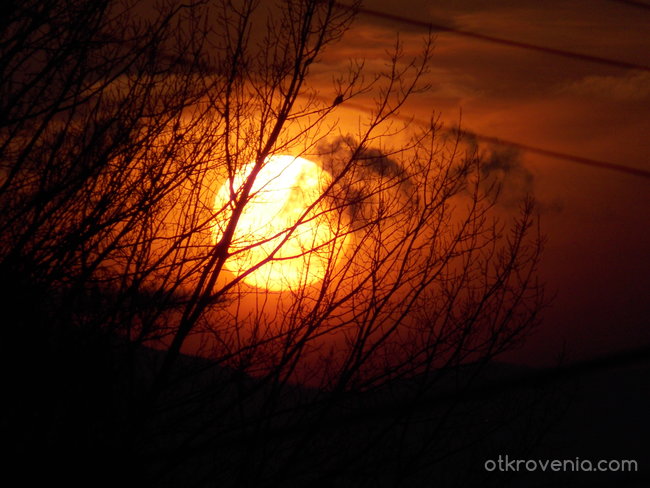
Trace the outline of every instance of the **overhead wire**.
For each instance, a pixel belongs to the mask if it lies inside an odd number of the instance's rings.
[[[607,0],[611,2],[619,3],[643,9],[650,10],[650,4],[644,2],[633,0]]]
[[[429,29],[444,31],[463,36],[516,48],[526,49],[578,60],[608,65],[619,68],[650,72],[650,67],[633,63],[579,53],[507,39],[499,38],[436,23],[422,21],[362,7],[356,7],[339,2],[333,2],[338,7],[353,10],[359,13],[387,20],[410,24]],[[460,132],[471,136],[478,141],[499,145],[509,146],[527,152],[574,163],[650,179],[650,170],[585,157],[522,143],[498,137],[490,136],[466,130]],[[431,124],[415,118],[394,114],[394,117],[426,127]],[[346,102],[346,106],[370,113],[368,108],[358,104]],[[459,129],[442,129],[455,132]]]
[[[650,72],[650,66],[609,58],[576,52],[509,39],[493,36],[463,29],[439,23],[419,20],[364,7],[357,7],[340,2],[334,2],[335,6],[369,16],[438,31],[447,32],[460,36],[509,47],[539,52],[571,59],[611,66],[616,68]]]
[[[506,139],[482,134],[468,130],[460,130],[461,134],[471,135],[475,140],[498,145],[510,146],[519,150],[569,162],[588,166],[599,169],[607,170],[650,179],[650,170],[580,156],[563,152],[526,144]],[[428,27],[434,25],[431,24],[373,10],[361,8],[358,12],[382,17],[391,20],[402,21]],[[393,114],[393,117],[405,121],[415,123],[425,128],[429,126],[428,122],[399,114]],[[344,106],[356,109],[368,113],[372,111],[365,106],[345,100]],[[591,61],[603,62],[607,64],[613,63],[620,67],[628,65],[626,63],[587,56]],[[516,41],[509,41],[499,40],[518,47],[524,47],[529,45]],[[562,52],[567,57],[577,57],[583,60],[585,55],[579,55],[574,53]],[[206,72],[221,72],[213,66],[203,66]],[[354,7],[338,2],[334,2],[338,7],[351,9]],[[448,132],[459,132],[458,128],[443,128],[442,130]],[[185,60],[176,56],[172,59],[177,63]],[[319,96],[320,101],[330,102],[325,97]],[[462,32],[457,29],[448,28],[448,30],[458,33]],[[548,52],[548,49],[537,46],[536,49]],[[490,37],[477,34],[471,35],[475,36]],[[649,71],[648,67],[639,67]],[[461,31],[465,34],[470,35],[465,31]],[[558,50],[551,50],[553,53]]]
[[[592,167],[598,169],[608,170],[644,178],[650,179],[650,170],[610,162],[581,156],[522,143],[499,137],[490,136],[472,131],[468,129],[463,130],[456,127],[442,127],[441,130],[447,133],[464,135],[473,138],[477,141],[496,145],[507,146],[526,152],[540,155],[551,158]],[[403,115],[395,112],[391,117],[407,123],[413,123],[425,128],[431,128],[431,123],[412,116]],[[350,108],[367,113],[372,113],[371,109],[364,105],[346,100],[337,105]],[[325,102],[329,101],[323,96],[315,97]]]

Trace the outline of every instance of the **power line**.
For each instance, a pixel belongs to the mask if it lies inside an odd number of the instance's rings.
[[[457,28],[442,24],[418,20],[363,7],[356,7],[339,2],[333,2],[337,7],[360,13],[369,16],[435,30],[452,33],[461,36],[514,48],[524,49],[581,61],[601,64],[623,69],[627,69],[650,72],[650,66],[643,65],[609,58],[580,53],[503,38],[488,35]]]
[[[578,164],[589,166],[594,168],[608,170],[631,175],[650,179],[650,171],[643,169],[595,159],[575,155],[509,140],[481,134],[470,131],[462,131],[461,129],[460,133],[465,133],[475,138],[476,140],[488,143],[509,146],[526,152],[533,153]],[[393,117],[403,121],[415,123],[426,128],[431,127],[430,123],[416,118],[393,113]],[[371,110],[360,104],[352,103],[345,101],[342,105],[368,113]],[[458,133],[459,129],[454,128],[443,129],[450,133]],[[324,100],[324,97],[318,97]]]
[[[568,161],[601,169],[610,170],[650,179],[650,171],[642,169],[618,164],[565,153],[503,139],[474,133],[471,134],[478,140],[491,143],[510,146],[530,153],[534,153],[545,156]]]
[[[481,134],[469,131],[464,132],[470,133],[476,140],[494,144],[509,146],[520,150],[570,162],[584,165],[600,169],[604,169],[650,179],[650,171],[642,169],[570,154],[529,145],[505,139]],[[404,121],[417,123],[417,124],[426,128],[430,126],[428,122],[397,114],[393,114],[393,117]],[[371,111],[365,106],[346,101],[344,105],[368,113]],[[212,65],[202,66],[207,72],[221,72]],[[171,57],[176,63],[185,61],[184,58],[175,56]],[[343,8],[352,9],[352,7],[336,2],[334,3]],[[319,100],[329,103],[323,96],[318,96]],[[444,129],[448,132],[457,132],[457,129]],[[396,17],[389,14],[378,13],[381,15],[386,15],[390,17]],[[360,12],[371,11],[367,9],[359,9]],[[337,99],[335,104],[343,103]],[[197,60],[191,60],[192,64]],[[428,26],[430,24],[422,23]],[[170,57],[168,54],[164,57]]]
[[[650,4],[644,2],[632,0],[607,0],[612,2],[619,3],[635,7],[643,9],[650,10]]]

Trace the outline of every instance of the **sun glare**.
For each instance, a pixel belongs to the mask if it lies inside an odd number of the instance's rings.
[[[245,207],[240,219],[229,251],[232,255],[226,268],[237,276],[244,274],[243,281],[258,288],[278,291],[292,289],[322,280],[332,257],[331,253],[334,248],[343,244],[341,240],[334,240],[335,235],[330,214],[319,200],[323,190],[331,180],[331,176],[317,164],[304,158],[282,155],[268,157],[252,188],[251,198]],[[232,211],[218,213],[231,204],[231,183],[229,179],[220,189],[215,198],[215,210],[220,216],[214,227],[214,242],[220,240]],[[254,163],[249,163],[236,174],[232,181],[232,187],[236,193],[242,186],[254,167]],[[270,260],[252,272],[245,274],[270,256]]]

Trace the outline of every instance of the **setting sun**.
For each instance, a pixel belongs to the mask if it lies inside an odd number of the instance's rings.
[[[268,156],[252,188],[250,199],[241,216],[229,251],[232,256],[228,263],[228,269],[237,276],[244,274],[243,281],[258,288],[278,291],[290,289],[322,280],[327,269],[335,241],[335,233],[320,198],[323,190],[331,180],[331,176],[317,164],[306,159],[287,155]],[[227,208],[226,217],[231,216],[231,180],[222,185],[215,198],[215,212]],[[236,192],[240,189],[253,169],[255,163],[251,162],[242,168],[232,180],[232,189]],[[222,211],[213,229],[215,243],[220,239],[227,221]],[[245,273],[266,260],[270,260],[250,273]]]

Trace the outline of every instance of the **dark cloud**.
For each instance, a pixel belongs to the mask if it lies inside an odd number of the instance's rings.
[[[432,10],[430,0],[412,0],[405,2],[398,2],[382,0],[376,0],[373,2],[362,5],[362,9],[379,12],[387,15],[383,17],[372,15],[362,12],[355,21],[360,26],[374,26],[404,33],[428,33],[428,28],[418,25],[399,21],[398,17],[450,27],[458,27],[454,18],[449,10],[442,9]],[[431,32],[436,33],[435,28]]]
[[[403,198],[407,199],[411,198],[412,185],[407,169],[396,159],[391,157],[379,148],[372,148],[360,147],[358,141],[353,137],[349,135],[338,137],[321,142],[317,147],[318,157],[324,169],[335,177],[345,172],[339,183],[340,192],[336,192],[335,198],[342,199],[350,211],[352,221],[359,223],[373,218],[376,201],[374,194],[378,186],[388,181],[395,184],[394,191]],[[347,165],[352,162],[353,170],[346,171]]]
[[[377,148],[373,148],[359,147],[359,144],[354,137],[349,135],[345,136],[341,136],[323,142],[316,148],[323,161],[326,169],[334,175],[341,170],[340,165],[348,161],[356,151],[355,159],[357,163],[357,168],[361,168],[370,177],[374,176],[379,177],[405,177],[406,171],[404,167],[395,159],[389,157],[381,150]]]
[[[498,191],[499,195],[497,203],[506,208],[516,208],[527,197],[534,195],[534,174],[524,165],[521,151],[516,147],[498,144],[480,144],[475,134],[467,131],[463,131],[461,140],[467,147],[467,153],[477,155],[480,161],[480,175],[481,187],[485,192]]]

